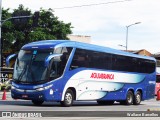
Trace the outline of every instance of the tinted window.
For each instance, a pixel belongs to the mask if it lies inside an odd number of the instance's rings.
[[[50,69],[50,74],[53,74],[54,73],[54,76],[59,77],[62,75],[66,65],[69,57],[72,50],[72,48],[70,47],[60,47],[56,49],[55,49],[54,53],[61,54],[63,55],[60,57],[55,58],[54,62],[52,64],[51,71]],[[56,72],[52,72],[52,71],[56,71]]]
[[[74,55],[70,68],[71,70],[76,68],[83,67],[88,67],[87,62],[88,62],[87,58],[88,60],[88,57],[85,51],[83,50],[81,50],[77,49]]]
[[[160,75],[155,76],[157,77],[156,82],[159,83],[160,83]]]
[[[70,68],[73,69],[82,67],[93,68],[101,69],[112,70],[124,71],[131,72],[149,73],[151,73],[155,71],[155,62],[150,60],[143,59],[131,57],[119,55],[107,53],[102,52],[90,51],[91,50],[76,49],[76,51],[72,61],[71,66]]]

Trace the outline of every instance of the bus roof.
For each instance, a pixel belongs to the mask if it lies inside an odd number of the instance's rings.
[[[114,49],[113,48],[105,47],[97,45],[90,44],[86,43],[76,42],[77,41],[63,40],[41,40],[43,41],[32,42],[27,44],[22,47],[22,49],[51,49],[59,47],[73,47],[80,48],[84,49],[97,51],[102,52],[110,53],[120,55],[129,56],[141,58],[146,59],[150,59],[156,61],[155,58],[147,56],[139,55],[123,51]]]

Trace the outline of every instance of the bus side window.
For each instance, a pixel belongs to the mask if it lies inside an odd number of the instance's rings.
[[[78,64],[78,56],[74,56],[71,64],[70,69],[71,70],[75,69],[79,67]]]
[[[65,68],[67,61],[69,56],[68,53],[64,52],[62,56],[60,58],[60,64],[59,68],[60,70],[60,74],[63,74],[63,72]]]
[[[88,54],[88,50],[79,49],[77,48],[74,56],[71,64],[70,69],[71,70],[78,68],[83,68],[81,67],[85,68],[83,67],[88,68],[89,66],[89,60],[88,56],[89,58]]]

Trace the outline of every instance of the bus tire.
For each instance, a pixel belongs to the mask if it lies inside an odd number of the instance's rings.
[[[32,100],[32,103],[37,106],[38,106],[42,105],[44,101]]]
[[[141,97],[142,99],[141,94],[141,92],[139,91],[137,91],[134,97],[133,105],[134,104],[135,105],[139,105],[141,102]]]
[[[62,106],[67,107],[72,106],[74,97],[73,92],[72,90],[68,89],[65,94],[64,99],[65,100],[60,102]]]
[[[125,101],[125,105],[132,105],[133,103],[134,97],[133,92],[129,90],[127,93],[126,100]]]

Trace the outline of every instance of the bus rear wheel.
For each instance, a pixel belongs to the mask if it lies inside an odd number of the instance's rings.
[[[128,105],[132,105],[133,104],[134,96],[132,91],[128,91],[127,94],[126,100],[125,101],[121,101],[120,104]]]
[[[133,104],[135,105],[139,105],[141,102],[141,92],[139,91],[137,91],[134,98]]]
[[[67,107],[72,106],[74,97],[72,90],[68,89],[65,94],[64,99],[65,100],[60,102],[62,106]]]
[[[42,101],[32,100],[32,103],[37,106],[38,106],[42,105],[44,101]]]

